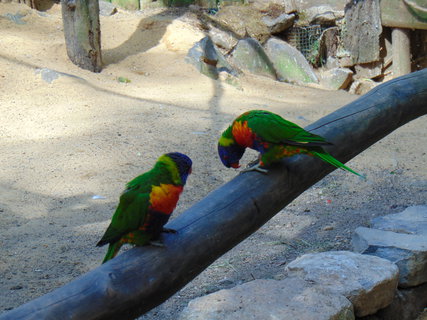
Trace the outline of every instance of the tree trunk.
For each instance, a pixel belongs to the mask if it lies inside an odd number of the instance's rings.
[[[68,56],[73,63],[82,68],[95,72],[100,72],[102,69],[101,48],[100,39],[99,6],[98,0],[62,0],[62,13],[66,46]]]
[[[177,230],[178,234],[164,234],[165,248],[151,246],[139,247],[129,250],[70,283],[54,291],[0,316],[0,320],[59,319],[132,319],[160,304],[183,287],[219,257],[249,236],[304,191],[332,171],[334,167],[318,159],[302,156],[296,156],[273,166],[267,175],[256,172],[249,172],[241,174],[211,193],[169,223],[167,227]],[[344,162],[349,160],[397,128],[414,119],[427,113],[427,69],[389,81],[377,87],[357,100],[312,124],[307,129],[334,143],[328,150],[334,156]]]

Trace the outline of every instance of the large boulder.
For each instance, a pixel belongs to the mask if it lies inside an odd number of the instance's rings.
[[[298,21],[298,25],[302,25],[302,26],[318,24],[323,25],[335,25],[336,21],[344,18],[344,10],[335,10],[329,5],[320,5],[316,6],[309,7],[300,12],[300,18]]]
[[[334,68],[332,69],[321,72],[320,85],[325,88],[336,90],[345,89],[351,84],[353,72],[347,68]]]
[[[247,39],[240,40],[233,51],[231,57],[232,62],[235,66],[243,71],[258,75],[269,77],[275,80],[277,79],[276,72],[273,65],[260,43],[256,40],[252,38],[245,38]]]
[[[282,81],[299,84],[310,83],[317,83],[318,80],[312,68],[302,54],[295,48],[284,41],[276,38],[270,38],[265,44],[264,48],[276,71],[278,79]]]
[[[221,28],[212,24],[210,24],[208,34],[212,41],[221,49],[222,49],[226,52],[228,52],[232,50],[236,45],[238,41],[238,38],[232,33],[228,32]]]
[[[214,44],[210,38],[207,35],[206,37],[197,42],[188,52],[186,59],[187,62],[193,65],[203,74],[216,80],[219,78],[219,73],[224,72],[228,73],[233,77],[237,76],[237,71],[233,69],[233,68],[219,51]]]
[[[266,14],[270,15],[274,15],[275,12],[284,13],[288,13],[286,14],[297,12],[298,10],[294,0],[251,0],[251,5],[254,9]]]
[[[232,36],[240,39],[246,37],[252,37],[263,43],[273,34],[282,32],[293,25],[296,18],[295,10],[289,5],[284,3],[262,2],[259,1],[247,6],[225,6],[212,18],[221,29],[229,32]]]
[[[287,266],[288,276],[296,276],[319,285],[336,293],[341,294],[348,298],[353,304],[356,316],[360,317],[372,314],[389,305],[393,299],[397,285],[398,271],[396,265],[385,259],[346,251],[332,251],[319,253],[303,255],[292,262]]]
[[[251,37],[256,39],[262,43],[267,40],[270,35],[270,32],[268,28],[262,21],[263,14],[249,6],[227,6],[222,8],[213,18],[223,29],[227,30],[237,38]]]
[[[276,34],[284,31],[292,26],[296,17],[297,16],[293,13],[289,14],[285,13],[283,13],[276,17],[269,16],[267,15],[263,17],[262,18],[262,22],[266,25],[268,29],[271,34]]]
[[[340,294],[334,294],[318,286],[313,286],[303,280],[295,278],[287,278],[281,281],[273,280],[256,280],[228,289],[218,291],[209,295],[192,300],[180,315],[178,320],[242,320],[277,319],[308,320],[353,320],[354,316],[351,303]]]

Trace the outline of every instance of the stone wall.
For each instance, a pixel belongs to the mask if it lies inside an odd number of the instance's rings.
[[[228,289],[223,290],[192,300],[180,315],[179,320],[235,320],[246,319],[341,320],[359,319],[368,320],[415,320],[427,305],[427,206],[413,206],[400,213],[373,219],[370,228],[361,227],[356,229],[353,241],[354,252],[346,251],[333,251],[303,255],[287,265],[287,274],[283,281],[259,279]]]

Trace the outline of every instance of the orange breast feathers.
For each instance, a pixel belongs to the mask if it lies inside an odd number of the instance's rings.
[[[179,199],[180,194],[183,190],[183,186],[177,186],[170,184],[160,184],[160,186],[153,186],[150,195],[150,202],[151,204],[150,209],[167,214],[171,214],[175,208]]]
[[[241,121],[236,121],[233,125],[232,130],[232,134],[236,142],[240,145],[246,147],[252,147],[255,136],[252,131],[248,126],[247,121],[239,122]]]

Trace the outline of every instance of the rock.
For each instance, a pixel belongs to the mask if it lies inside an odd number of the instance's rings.
[[[284,13],[277,17],[266,16],[262,17],[262,21],[267,27],[270,33],[273,34],[279,33],[291,27],[293,24],[296,17],[294,13],[290,14]]]
[[[354,78],[357,79],[371,79],[376,78],[382,75],[382,66],[383,66],[382,62],[378,61],[375,62],[363,64],[359,64],[355,65],[355,73]]]
[[[316,24],[325,25],[335,25],[336,21],[344,17],[344,10],[334,10],[331,6],[327,5],[318,5],[320,6],[315,6],[304,9],[300,14],[300,18],[297,25],[312,25]]]
[[[380,36],[382,32],[380,5],[380,0],[373,0],[369,1],[348,1],[345,8],[345,32],[342,33],[342,37],[346,50],[350,52],[352,58],[354,63],[367,63],[380,60]]]
[[[197,41],[199,41],[205,37],[205,34],[200,30],[184,20],[185,18],[181,18],[175,19],[167,26],[165,31],[160,41],[162,43],[166,46],[169,51],[176,52],[180,52],[184,53],[188,51]]]
[[[369,79],[360,79],[362,80],[358,80],[354,81],[350,87],[349,92],[353,94],[356,94],[361,95],[365,94],[374,88],[379,84]]]
[[[244,71],[263,76],[269,77],[276,80],[277,79],[276,72],[273,65],[263,48],[257,40],[250,38],[245,38],[247,39],[240,40],[233,51],[231,56],[232,62],[235,66]]]
[[[349,69],[345,68],[334,68],[321,73],[320,85],[328,89],[338,90],[341,89],[345,89],[351,84],[353,72]]]
[[[381,230],[390,231],[407,234],[426,235],[427,237],[427,206],[423,205],[413,206],[407,208],[402,212],[393,214],[389,214],[385,216],[374,218],[371,222],[370,227]]]
[[[217,21],[207,14],[201,9],[197,6],[193,5],[190,5],[189,8],[191,12],[195,15],[200,24],[200,29],[206,30],[209,36],[215,45],[220,49],[226,53],[230,52],[234,48],[241,36],[237,34],[227,26]]]
[[[399,286],[403,288],[417,286],[427,282],[427,240],[426,225],[427,211],[426,206],[419,206],[409,208],[402,212],[397,214],[389,215],[392,217],[382,217],[373,220],[372,225],[375,229],[360,227],[356,229],[352,242],[355,251],[384,258],[396,264],[399,269]]]
[[[116,13],[117,13],[117,9],[115,5],[114,5],[110,2],[101,0],[100,2],[99,0],[99,10],[100,8],[99,14],[102,16],[110,16]]]
[[[313,254],[306,254],[290,263],[287,267],[289,276],[296,276],[319,285],[336,293],[341,294],[348,298],[353,304],[356,316],[360,317],[372,314],[390,304],[394,296],[397,285],[398,271],[397,266],[385,259],[378,258],[370,259],[374,256],[363,255],[345,251],[332,251]]]
[[[238,39],[230,33],[221,29],[211,25],[209,29],[208,34],[213,42],[220,48],[224,49],[228,52],[232,50],[236,45],[238,41]]]
[[[252,8],[270,16],[278,16],[282,13],[293,13],[298,11],[294,0],[254,0],[250,2]],[[277,12],[276,15],[273,13]]]
[[[76,79],[83,80],[82,78],[75,76],[74,75],[61,72],[52,69],[46,68],[42,68],[40,69],[36,69],[35,72],[36,74],[40,74],[42,79],[46,82],[48,83],[52,83],[52,82],[60,77],[64,76],[69,77]]]
[[[394,247],[406,250],[421,251],[427,250],[427,235],[421,235],[405,234],[362,227],[358,227],[355,231],[356,236],[353,242],[354,248],[358,251],[364,251],[372,244],[377,247]]]
[[[328,69],[339,68],[339,62],[337,58],[333,57],[328,57],[326,61],[325,68]]]
[[[282,40],[275,38],[270,38],[266,43],[264,47],[268,56],[272,62],[277,74],[278,80],[293,83],[317,83],[318,80],[312,68],[302,54],[296,49]]]
[[[22,10],[23,11],[18,12],[15,14],[7,13],[3,16],[6,16],[4,17],[10,20],[16,24],[23,25],[27,23],[26,21],[25,21],[21,19],[25,17],[29,14],[28,13]]]
[[[342,67],[350,67],[354,66],[355,63],[354,63],[352,58],[349,53],[347,55],[345,51],[345,53],[341,53],[341,54],[342,55],[338,56],[339,66]]]
[[[45,68],[41,68],[43,69],[36,69],[35,72],[36,74],[40,74],[42,79],[46,82],[48,83],[52,83],[53,81],[57,79],[62,75],[60,72],[51,69]]]
[[[223,71],[235,76],[238,74],[222,55],[216,48],[211,39],[207,36],[195,44],[189,51],[186,58],[187,62],[192,64],[203,74],[216,80],[219,76],[219,72]]]
[[[293,0],[298,11],[299,12],[300,12],[309,8],[312,7],[325,5],[325,3],[333,9],[331,10],[342,10],[346,4],[347,0],[326,0],[328,1],[322,0],[309,0],[311,1],[303,0]]]
[[[234,33],[234,36],[241,39],[248,36],[254,38],[263,43],[270,37],[270,33],[266,25],[262,21],[263,14],[249,6],[226,6],[221,9],[212,19],[222,26],[224,28],[230,30],[231,33]]]
[[[386,320],[411,320],[416,319],[419,314],[427,305],[427,284],[423,284],[423,285],[412,288],[406,289],[401,289],[397,290],[396,294],[391,304],[387,307],[381,310],[376,314],[379,319]]]
[[[332,294],[319,286],[312,286],[303,280],[294,278],[287,278],[281,281],[271,280],[255,280],[235,287],[231,289],[221,290],[203,297],[192,300],[180,315],[178,320],[236,320],[281,319],[304,320],[341,320],[354,319],[351,303],[344,296],[337,294]]]

